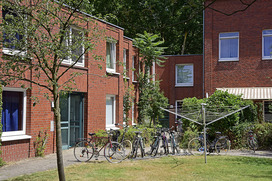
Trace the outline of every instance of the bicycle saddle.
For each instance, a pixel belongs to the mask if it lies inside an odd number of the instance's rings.
[[[91,136],[95,135],[95,133],[88,133],[89,136]]]

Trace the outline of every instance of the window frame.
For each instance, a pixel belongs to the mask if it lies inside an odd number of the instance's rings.
[[[24,51],[14,48],[15,49],[11,48],[4,47],[4,44],[2,48],[2,53],[8,55],[14,56],[15,55],[23,56],[26,55],[26,50]],[[17,39],[16,37],[16,39],[20,41],[20,40],[24,40],[23,39],[23,36],[26,36],[27,34],[27,28],[25,28],[26,30],[24,35],[22,35],[21,34],[22,38],[21,39]],[[3,8],[1,9],[2,13],[2,18],[5,18],[3,17],[4,13],[4,9]],[[2,32],[2,36],[4,36],[4,32]],[[25,16],[25,20],[27,17],[28,16]],[[4,40],[4,37],[3,38]]]
[[[175,86],[178,87],[190,87],[194,86],[194,64],[176,64],[175,67]],[[178,66],[188,66],[191,65],[192,67],[192,82],[190,83],[178,83],[178,76],[177,78],[178,74]]]
[[[116,95],[107,94],[106,97],[106,103],[108,98],[113,99],[113,108],[112,112],[113,112],[112,118],[113,124],[107,124],[107,107],[106,110],[106,120],[105,118],[106,122],[106,128],[107,130],[113,128],[115,128],[116,118]],[[107,103],[106,104],[107,106]]]
[[[135,56],[132,56],[132,82],[136,82],[135,77]]]
[[[178,103],[181,102],[179,103],[183,104],[183,100],[176,100],[175,103],[175,112],[178,114],[179,114],[178,111]],[[177,115],[175,115],[175,119],[177,120],[178,119],[178,115]]]
[[[128,74],[127,69],[128,71],[127,66],[127,49],[124,48],[123,51],[123,65],[124,77],[127,77],[127,72]]]
[[[268,31],[268,30],[272,31],[272,29],[266,29],[262,31],[262,60],[271,60],[272,58],[272,53],[270,56],[266,56],[263,54],[265,54],[264,50],[265,52],[264,47],[264,42],[265,44],[264,38],[267,37],[272,37],[272,32],[269,34],[264,34],[264,31]]]
[[[219,33],[219,61],[223,62],[226,61],[226,62],[229,61],[239,61],[239,36],[240,36],[239,32],[221,32],[223,33]],[[237,44],[238,42],[237,49],[238,49],[237,52],[237,57],[231,58],[221,58],[221,51],[222,49],[221,44],[221,40],[225,40],[223,39],[236,39],[238,40]],[[226,34],[229,33],[238,33],[238,35],[234,36],[220,37],[220,35]]]
[[[117,41],[113,39],[109,38],[107,38],[106,45],[106,72],[111,73],[116,73],[116,54],[117,52],[116,47]],[[112,43],[114,46],[113,45],[114,49],[114,55],[112,55],[112,51],[110,48],[109,52],[110,50],[110,61],[114,61],[111,63],[113,64],[113,68],[109,68],[107,64],[107,46],[108,42],[111,46]]]
[[[7,141],[23,139],[28,139],[32,137],[27,135],[26,134],[26,106],[27,102],[26,89],[18,88],[3,87],[3,91],[14,92],[22,92],[23,94],[23,99],[22,114],[23,112],[22,121],[22,130],[18,131],[16,131],[2,132],[2,138],[1,136],[2,141]]]
[[[70,30],[66,32],[69,32],[68,40],[65,40],[65,45],[68,46],[71,44],[72,44],[72,30],[75,29],[75,30],[83,32],[81,28],[73,26],[70,26],[69,29]],[[78,62],[74,65],[77,66],[84,67],[85,65],[85,53],[84,54],[85,49],[84,44],[82,46],[82,53],[84,53],[82,56],[82,63],[80,62]],[[63,59],[62,62],[63,64],[67,64],[70,65],[74,63],[74,60],[73,62],[72,57],[68,57],[68,59]],[[83,41],[84,39],[84,33],[82,35],[83,37]],[[69,53],[72,55],[72,52]]]

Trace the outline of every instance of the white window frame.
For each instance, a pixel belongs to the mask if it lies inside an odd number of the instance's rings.
[[[113,95],[108,94],[107,96],[106,94],[106,101],[108,98],[113,99],[113,111],[112,109],[113,115],[112,114],[113,118],[112,116],[113,124],[107,124],[107,108],[106,111],[106,128],[107,130],[113,128],[117,128],[115,127],[116,119],[116,97],[117,96]]]
[[[135,82],[135,56],[132,56],[132,82]]]
[[[107,59],[106,62],[106,72],[111,73],[116,73],[116,45],[117,41],[113,39],[108,38],[106,44],[106,50],[107,48],[107,43],[109,43],[114,46],[109,46],[115,49],[114,50],[110,49],[110,60],[112,61],[113,67],[114,68],[108,68],[107,65]],[[107,54],[107,49],[106,52]]]
[[[72,30],[75,29],[75,30],[83,32],[82,29],[78,28],[79,27],[70,26],[69,29],[68,34],[69,32],[68,40],[66,40],[66,46],[69,46],[69,44],[72,44]],[[75,63],[74,62],[71,57],[68,57],[68,59],[64,59],[62,62],[62,63],[71,65],[71,64]],[[84,67],[85,63],[85,54],[83,54],[82,57],[82,63],[80,62],[78,62],[74,65],[77,66]],[[84,45],[82,45],[82,52],[86,51],[85,50]],[[72,55],[72,52],[69,53]],[[84,36],[83,33],[82,36]]]
[[[225,32],[223,33],[219,33],[219,61],[239,61],[239,32]],[[223,39],[238,39],[238,44],[237,49],[238,47],[237,53],[237,57],[231,58],[221,58],[221,40],[225,40]],[[220,37],[220,35],[225,34],[227,33],[238,33],[238,36],[232,36],[224,37]]]
[[[24,139],[30,139],[31,137],[31,136],[26,135],[26,101],[27,103],[26,89],[18,88],[3,87],[3,91],[23,92],[23,115],[22,122],[23,120],[22,126],[22,130],[18,131],[16,131],[2,132],[2,138],[1,136],[2,141],[8,141]]]
[[[178,102],[181,102],[183,105],[183,100],[176,100],[175,103],[175,111],[178,115],[179,114],[178,111]],[[176,114],[175,116],[176,120],[178,116]]]
[[[2,53],[8,55],[15,56],[13,55],[25,56],[26,55],[26,51],[23,51],[15,49],[3,47],[2,49]],[[3,17],[3,9],[1,10],[2,12],[2,19]],[[27,34],[27,31],[25,31],[25,35],[24,36],[28,35]],[[26,15],[25,20],[27,17]]]
[[[176,64],[175,67],[175,86],[178,87],[186,87],[190,86],[188,87],[194,86],[194,64]],[[178,74],[178,66],[192,66],[193,69],[191,70],[193,70],[192,75],[192,82],[190,83],[178,83],[178,76],[177,78]]]
[[[272,31],[272,30],[268,29],[267,30],[263,30],[262,33],[262,59],[264,60],[268,60],[272,59],[272,54],[269,56],[265,56],[264,53],[264,38],[267,37],[272,37]],[[268,34],[264,34],[264,31],[266,31],[269,30],[271,31],[271,33]]]

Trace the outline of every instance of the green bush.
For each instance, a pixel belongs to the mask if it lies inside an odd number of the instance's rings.
[[[187,149],[188,147],[189,141],[198,136],[198,134],[197,130],[193,130],[190,128],[188,128],[184,133],[183,137],[180,144],[180,148]]]
[[[254,126],[253,130],[256,135],[258,141],[259,147],[259,149],[272,149],[272,123],[267,123],[268,122],[264,123],[258,123],[254,124]]]

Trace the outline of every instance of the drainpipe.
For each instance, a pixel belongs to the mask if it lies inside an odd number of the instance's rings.
[[[204,14],[205,8],[203,11],[203,54],[202,52],[203,56],[203,89],[202,87],[203,91],[203,97],[204,99],[205,91],[205,63],[204,65],[205,61],[205,57],[204,59],[205,55],[205,38],[204,40],[205,36],[205,28],[204,24],[205,26],[205,20],[204,22],[205,16],[205,12]],[[203,1],[204,5],[205,7],[205,4]]]

